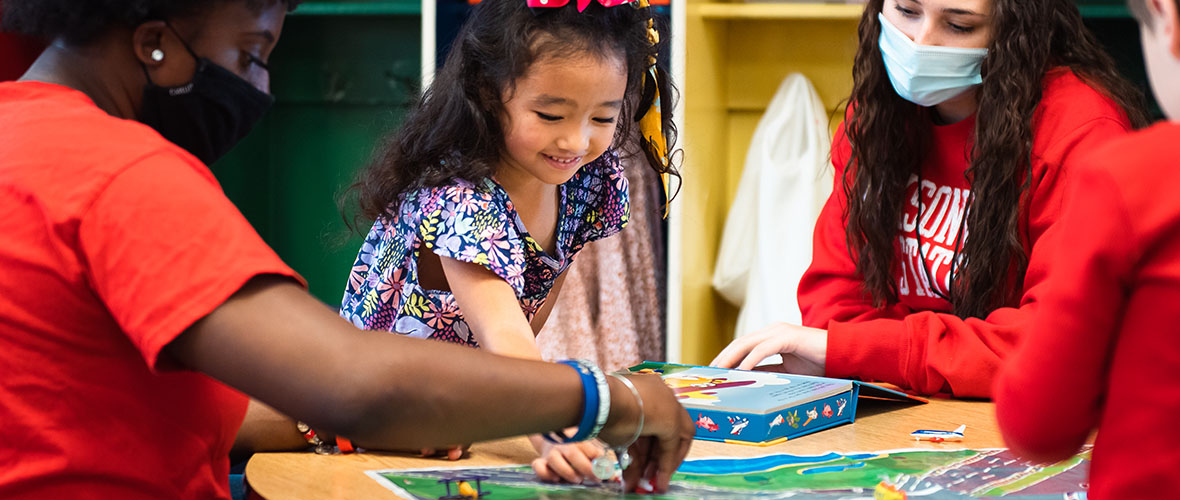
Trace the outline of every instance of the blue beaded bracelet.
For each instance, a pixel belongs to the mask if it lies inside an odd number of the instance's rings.
[[[576,369],[582,383],[583,395],[583,409],[576,432],[573,436],[568,436],[561,432],[552,432],[542,435],[546,440],[558,444],[577,442],[595,438],[601,429],[609,412],[609,389],[605,382],[605,377],[599,368],[591,363],[579,360],[566,360],[558,362]]]

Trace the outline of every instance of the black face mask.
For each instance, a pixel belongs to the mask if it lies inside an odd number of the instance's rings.
[[[139,121],[158,131],[163,137],[188,151],[209,166],[224,155],[249,133],[273,103],[273,97],[255,87],[243,78],[205,58],[198,57],[183,39],[180,40],[198,64],[192,82],[181,86],[168,88],[155,85],[149,76],[145,88]]]

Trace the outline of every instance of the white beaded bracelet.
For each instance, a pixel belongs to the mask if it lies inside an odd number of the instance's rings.
[[[632,382],[627,377],[614,373],[608,374],[618,379],[625,385],[636,398],[639,418],[638,424],[634,433],[630,439],[623,444],[610,447],[616,458],[616,462],[612,464],[605,453],[592,462],[592,466],[595,476],[602,480],[608,480],[614,475],[616,463],[619,473],[631,465],[632,459],[627,450],[640,437],[645,421],[644,404],[639,392]]]
[[[587,360],[581,360],[585,365],[589,366],[598,388],[599,398],[596,420],[591,432],[587,439],[594,439],[598,435],[608,419],[610,411],[610,389],[603,371],[595,364]]]

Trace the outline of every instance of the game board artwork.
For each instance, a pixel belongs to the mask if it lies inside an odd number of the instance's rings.
[[[454,484],[479,479],[482,491],[494,500],[533,499],[603,499],[628,498],[639,500],[720,499],[872,499],[875,489],[884,480],[910,498],[941,500],[996,497],[1025,500],[1083,498],[1090,451],[1087,447],[1079,454],[1056,464],[1039,465],[1019,460],[1006,449],[960,450],[899,450],[854,454],[830,454],[814,456],[779,454],[748,458],[707,458],[687,460],[674,476],[670,490],[662,495],[620,495],[617,483],[598,486],[540,484],[529,466],[367,471],[368,475],[405,499],[444,499],[455,490]]]

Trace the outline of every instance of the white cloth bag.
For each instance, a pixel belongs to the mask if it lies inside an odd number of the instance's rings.
[[[730,302],[741,308],[734,337],[747,334],[779,321],[800,324],[801,316],[797,301],[797,289],[800,278],[811,262],[814,224],[832,189],[832,170],[829,166],[830,135],[826,111],[814,87],[804,75],[793,73],[785,78],[756,128],[747,156],[736,196],[727,218],[712,282],[715,289]]]

